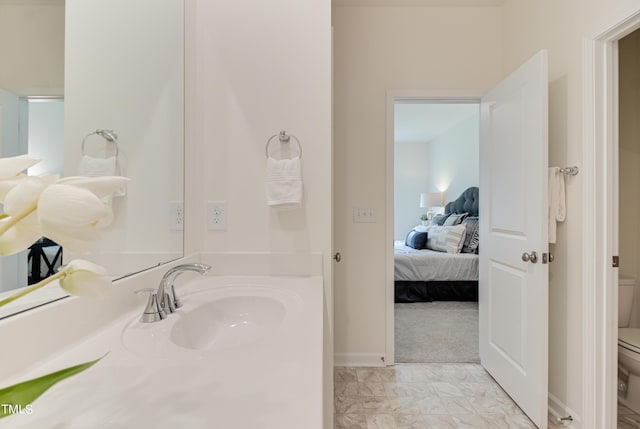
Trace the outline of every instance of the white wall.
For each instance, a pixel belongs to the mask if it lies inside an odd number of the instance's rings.
[[[394,168],[394,240],[404,240],[408,232],[415,226],[420,224],[420,216],[427,212],[428,208],[420,208],[420,194],[424,192],[437,192],[429,188],[429,149],[430,145],[427,141],[420,143],[395,143]]]
[[[445,203],[457,199],[463,191],[472,186],[479,186],[479,115],[474,115],[455,125],[455,126],[429,143],[429,175],[428,180],[431,188],[435,191],[443,191]]]
[[[103,232],[99,248],[90,258],[106,266],[112,275],[120,275],[149,267],[147,258],[155,256],[156,264],[182,256],[183,232],[169,229],[169,201],[183,199],[184,79],[184,6],[182,0],[165,1],[160,8],[154,0],[83,1],[79,0],[66,0],[65,139],[65,176],[77,174],[82,142],[86,135],[98,129],[113,129],[118,133],[119,159],[124,168],[123,174],[132,180],[127,186],[127,195],[113,199],[115,222]],[[113,145],[97,135],[93,135],[86,140],[85,154],[99,157],[114,153]],[[134,263],[136,254],[141,259]]]
[[[325,0],[283,0],[278,2],[221,0],[196,0],[188,2],[187,85],[188,100],[187,109],[187,199],[188,247],[197,246],[206,251],[273,252],[292,253],[311,268],[311,252],[322,252],[324,260],[324,276],[327,305],[325,347],[325,410],[330,417],[332,408],[332,338],[329,325],[332,319],[331,270],[331,43],[330,1]],[[303,148],[304,205],[300,209],[281,211],[266,206],[264,182],[266,161],[265,146],[269,137],[284,129],[298,137]],[[207,200],[227,202],[227,229],[223,231],[206,231],[205,204]]]
[[[582,38],[602,31],[631,3],[637,6],[639,1],[617,0],[573,0],[561,2],[550,0],[530,1],[506,0],[504,7],[504,70],[506,74],[542,48],[549,50],[550,102],[549,129],[549,165],[580,165],[583,155],[582,124]],[[555,256],[555,262],[550,265],[550,302],[549,385],[550,393],[574,412],[574,418],[582,415],[582,328],[581,324],[582,288],[582,212],[582,179],[579,175],[567,179],[567,219],[558,229],[557,244],[550,247]]]
[[[0,66],[0,88],[8,90],[19,95],[62,95],[64,76],[64,16],[65,12],[64,1],[53,0],[45,4],[38,4],[13,2],[8,4],[0,2]]]
[[[345,361],[380,364],[385,352],[385,277],[386,205],[394,203],[385,199],[386,177],[386,95],[388,90],[469,90],[471,96],[478,90],[487,90],[499,81],[502,71],[502,9],[498,7],[334,7],[334,89],[335,191],[334,246],[343,256],[343,262],[335,267],[335,337],[336,358]],[[376,223],[352,223],[352,207],[372,207],[377,215]]]

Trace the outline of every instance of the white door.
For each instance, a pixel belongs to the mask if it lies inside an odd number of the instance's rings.
[[[539,428],[547,429],[548,361],[548,266],[546,258],[548,250],[548,202],[547,198],[548,138],[548,84],[547,51],[541,51],[503,81],[482,99],[481,108],[480,169],[480,213],[479,342],[481,363]]]

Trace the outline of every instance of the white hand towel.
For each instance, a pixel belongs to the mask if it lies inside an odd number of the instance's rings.
[[[107,176],[122,175],[118,164],[118,160],[116,156],[105,158],[97,158],[83,155],[78,166],[78,176],[92,177]],[[122,196],[126,195],[126,188],[122,187],[114,192],[113,196]]]
[[[116,167],[116,158],[115,156],[107,158],[96,158],[85,155],[83,155],[78,166],[78,175],[88,177],[110,176],[115,175]]]
[[[558,167],[550,167],[548,170],[548,192],[549,204],[548,221],[549,243],[556,243],[556,238],[557,222],[564,222],[566,215],[565,178]]]
[[[297,158],[276,160],[278,159],[268,158],[266,172],[266,194],[267,204],[271,206],[296,206],[302,204],[303,194],[303,188],[301,168],[301,161],[299,157]]]

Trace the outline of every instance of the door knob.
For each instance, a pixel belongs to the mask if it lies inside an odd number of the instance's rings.
[[[538,256],[536,252],[534,251],[533,251],[530,253],[524,252],[521,257],[522,261],[526,262],[530,262],[535,264],[538,260]]]
[[[336,252],[333,256],[332,258],[337,262],[339,263],[341,260],[341,254],[338,252]]]

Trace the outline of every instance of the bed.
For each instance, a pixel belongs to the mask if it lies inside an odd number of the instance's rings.
[[[478,301],[478,267],[479,263],[477,254],[478,244],[477,228],[478,216],[478,195],[479,191],[477,187],[472,187],[467,189],[455,200],[448,203],[445,207],[444,221],[451,216],[456,215],[463,218],[457,228],[465,231],[463,245],[460,253],[451,253],[444,251],[437,251],[432,248],[414,248],[406,245],[405,241],[395,241],[394,246],[394,258],[395,302],[405,303],[411,302],[448,301]],[[429,237],[429,231],[433,231],[433,226],[429,226],[422,229]],[[443,230],[447,227],[435,227]]]

